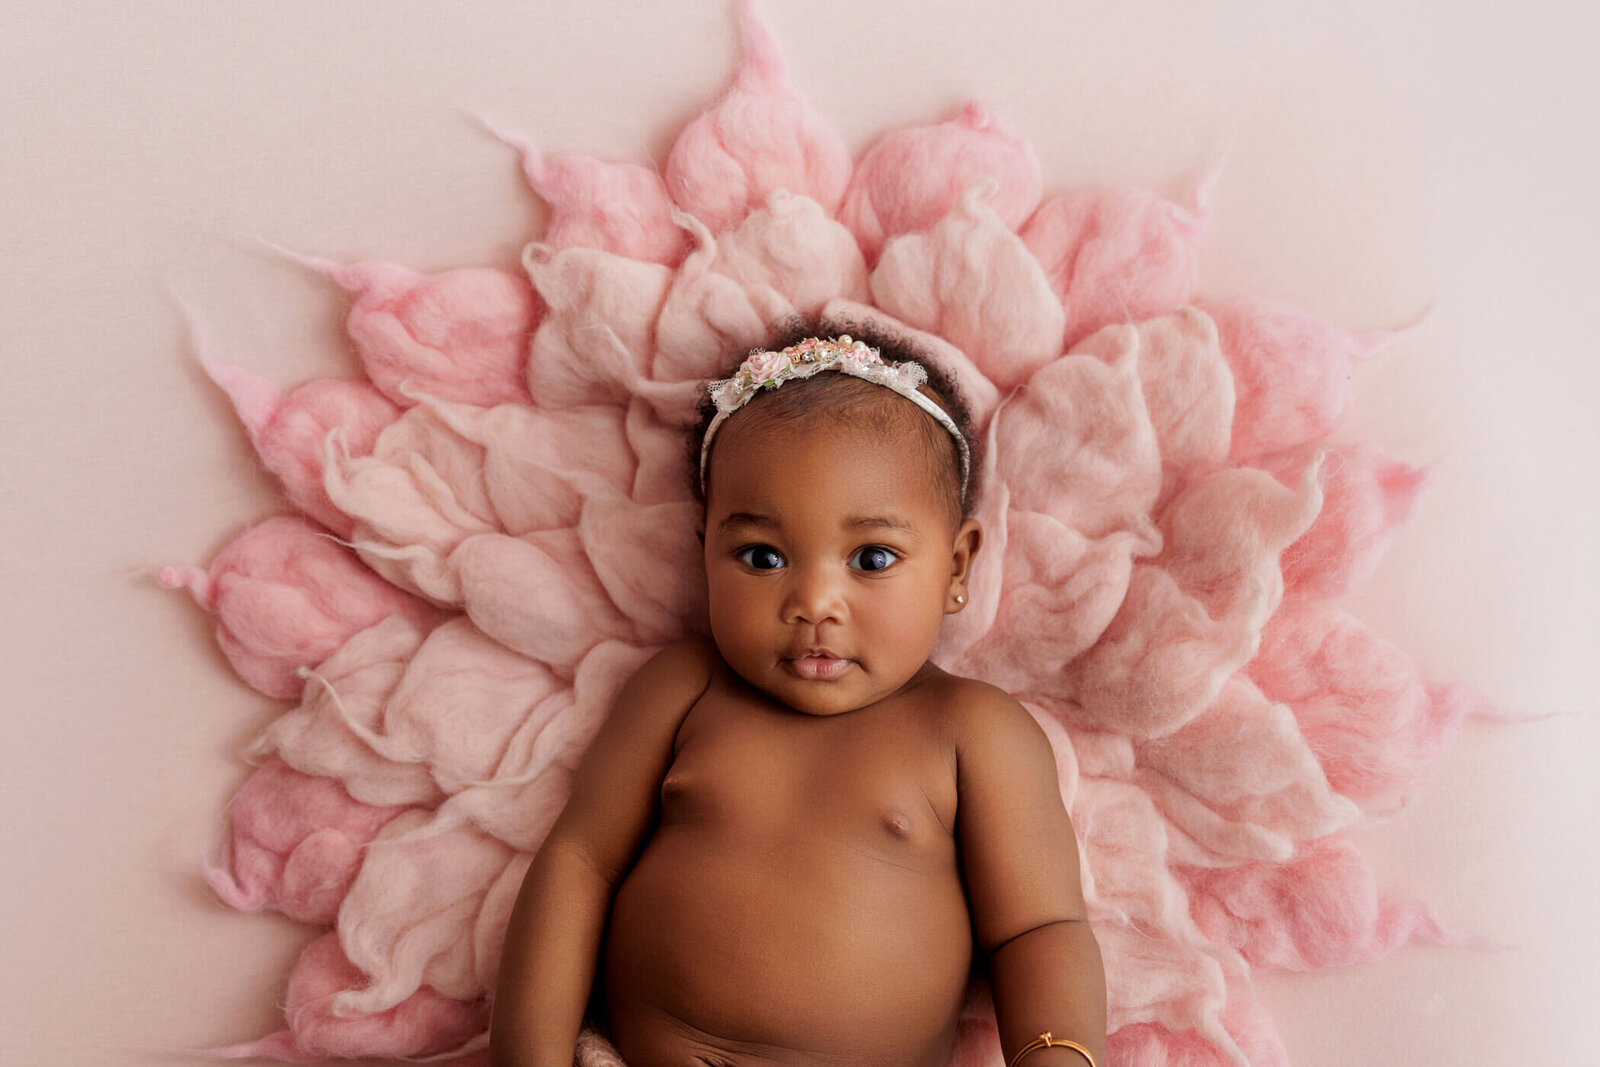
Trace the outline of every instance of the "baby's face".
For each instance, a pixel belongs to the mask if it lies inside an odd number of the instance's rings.
[[[924,667],[945,614],[960,610],[968,562],[979,541],[975,522],[953,530],[948,509],[915,442],[885,442],[880,435],[839,426],[835,419],[822,419],[750,428],[732,420],[716,441],[711,468],[705,531],[705,555],[712,633],[725,660],[741,677],[785,705],[807,714],[836,714],[867,706],[900,689]]]

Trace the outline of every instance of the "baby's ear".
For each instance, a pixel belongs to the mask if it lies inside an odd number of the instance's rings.
[[[975,519],[968,518],[958,529],[953,540],[951,577],[946,599],[945,612],[951,614],[961,611],[966,605],[968,598],[968,582],[974,558],[982,546],[983,534],[981,524]]]

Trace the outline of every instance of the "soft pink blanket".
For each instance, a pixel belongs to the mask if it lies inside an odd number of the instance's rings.
[[[206,361],[299,514],[269,517],[201,568],[163,570],[218,618],[217,638],[243,680],[289,705],[248,750],[259,766],[231,806],[231,843],[208,879],[224,901],[328,927],[289,975],[283,1031],[215,1054],[306,1061],[347,1055],[479,1060],[503,927],[517,887],[619,682],[657,647],[696,625],[703,604],[679,427],[718,363],[793,312],[885,316],[916,331],[966,386],[988,441],[983,551],[969,611],[952,619],[936,657],[947,668],[998,683],[1027,703],[1050,737],[1082,846],[1089,901],[1107,962],[1113,1064],[1284,1064],[1284,1051],[1250,989],[1253,971],[1319,968],[1374,959],[1412,938],[1447,938],[1422,906],[1387,899],[1343,830],[1408,789],[1474,703],[1465,690],[1420,680],[1408,657],[1339,606],[1375,563],[1428,477],[1370,447],[1324,447],[1351,404],[1350,365],[1385,343],[1257,298],[1194,298],[1194,248],[1207,219],[1204,182],[1186,207],[1131,188],[1044,195],[1033,149],[991,109],[972,103],[946,123],[888,133],[858,160],[790,85],[767,27],[743,7],[744,54],[730,91],[680,133],[664,168],[541,155],[510,135],[552,220],[524,257],[528,278],[474,268],[425,277],[395,264],[306,262],[354,295],[347,324],[368,380],[312,380],[285,394],[241,370]],[[999,1062],[980,990],[957,1052],[963,1063]]]

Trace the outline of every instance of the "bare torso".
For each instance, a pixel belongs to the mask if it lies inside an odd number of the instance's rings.
[[[833,716],[806,716],[774,704],[723,669],[686,716],[661,790],[661,821],[617,892],[606,933],[604,981],[612,1038],[630,1067],[679,1067],[767,1063],[938,1067],[948,1056],[973,957],[972,932],[953,833],[956,811],[956,755],[941,726],[955,680],[930,669],[913,686],[868,708]]]

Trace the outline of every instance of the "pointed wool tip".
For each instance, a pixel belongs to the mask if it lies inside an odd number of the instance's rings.
[[[1436,303],[1430,299],[1422,308],[1396,327],[1375,330],[1357,331],[1352,334],[1357,346],[1355,358],[1362,361],[1369,360],[1401,341],[1407,339],[1431,317]]]
[[[252,239],[258,244],[284,258],[348,288],[343,276],[349,268],[330,259],[302,254],[256,234]]]
[[[1507,725],[1524,725],[1549,719],[1563,718],[1576,713],[1527,712],[1503,706],[1491,700],[1475,687],[1460,682],[1425,682],[1424,687],[1432,704],[1460,717]]]
[[[254,444],[283,404],[284,394],[267,380],[245,369],[213,360],[202,352],[198,358],[206,374],[228,397],[237,415]]]
[[[696,216],[677,207],[673,207],[670,212],[673,223],[692,237],[696,246],[694,255],[709,249],[715,254],[716,240],[709,227]]]
[[[1190,237],[1198,237],[1207,229],[1212,217],[1215,193],[1226,167],[1226,152],[1232,148],[1230,144],[1224,151],[1223,157],[1207,165],[1192,178],[1188,199],[1192,206],[1175,205]]]
[[[530,241],[523,249],[520,258],[525,271],[531,276],[536,275],[539,270],[551,262],[556,253],[556,249],[552,245],[539,241]]]
[[[519,155],[524,175],[537,192],[543,195],[538,185],[545,180],[547,169],[542,155],[536,145],[528,138],[482,114],[471,112],[465,112],[479,125],[494,138],[516,151]]]
[[[290,1031],[282,1030],[252,1042],[226,1046],[195,1050],[194,1055],[203,1059],[222,1060],[251,1059],[257,1058],[293,1063],[310,1063],[325,1059],[322,1055],[305,1053],[298,1048]]]
[[[248,894],[227,868],[205,861],[202,866],[202,876],[213,893],[222,903],[235,910],[248,913],[261,911],[266,901],[257,894]]]
[[[752,0],[741,0],[738,10],[738,23],[741,41],[741,60],[735,79],[737,84],[748,87],[765,86],[787,86],[787,62],[770,25]]]
[[[1417,466],[1398,461],[1386,463],[1378,474],[1378,479],[1387,499],[1389,512],[1395,522],[1403,522],[1409,515],[1419,497],[1434,481],[1440,468],[1440,459]]]
[[[981,101],[973,99],[966,102],[954,121],[958,124],[974,130],[985,128],[995,121],[996,117],[993,109]]]
[[[185,589],[202,609],[209,611],[214,610],[214,588],[208,572],[202,568],[190,565],[169,565],[160,567],[155,573],[155,579],[162,587],[170,590]]]

